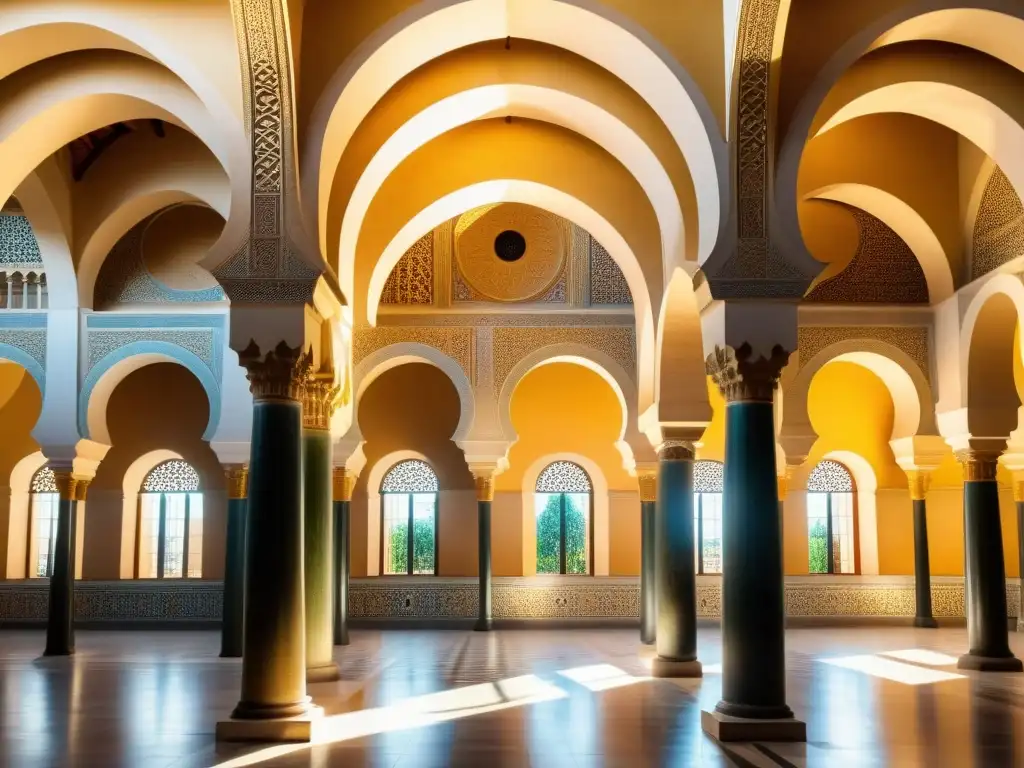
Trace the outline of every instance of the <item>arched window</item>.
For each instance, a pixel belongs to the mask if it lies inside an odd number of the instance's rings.
[[[195,469],[185,461],[175,459],[163,463],[154,468],[143,481],[139,509],[137,578],[200,578],[202,574],[203,499],[200,489],[200,478]]]
[[[714,461],[697,461],[694,466],[694,507],[696,554],[696,568],[698,574],[717,574],[722,572],[722,512],[724,481],[724,464]]]
[[[809,544],[809,573],[846,574],[855,574],[855,528],[853,492],[854,488],[851,474],[842,464],[831,460],[823,460],[810,473],[807,485],[807,505]]]
[[[431,467],[422,460],[408,460],[395,465],[384,477],[381,485],[382,507],[381,536],[381,575],[402,575],[435,574],[438,560],[437,539],[438,479]]]
[[[537,480],[535,505],[537,533],[537,574],[591,574],[592,530],[592,484],[586,472],[577,464],[566,461],[556,461],[542,471]]]
[[[51,577],[53,573],[54,552],[57,530],[59,495],[53,470],[44,466],[36,472],[31,482],[30,518],[31,534],[29,538],[28,567],[27,572],[30,577]]]

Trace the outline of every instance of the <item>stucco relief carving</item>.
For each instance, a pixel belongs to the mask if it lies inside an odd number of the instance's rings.
[[[353,365],[358,366],[360,362],[376,351],[392,345],[407,342],[414,342],[433,347],[457,362],[471,383],[475,381],[475,330],[471,327],[417,327],[404,326],[392,327],[359,328],[355,330],[353,344]]]
[[[930,347],[927,328],[918,326],[894,327],[872,326],[805,326],[798,329],[798,344],[800,368],[826,348],[841,341],[854,340],[871,340],[883,342],[899,349],[914,361],[928,382],[931,383],[930,366]]]
[[[842,272],[818,284],[804,300],[815,302],[927,303],[929,299],[928,287],[924,272],[915,255],[906,242],[882,221],[860,209],[837,203],[847,210],[857,223],[859,235],[859,243],[854,257]]]
[[[534,351],[550,345],[570,343],[592,348],[601,351],[617,362],[632,378],[636,376],[636,349],[635,332],[633,328],[620,326],[603,328],[573,327],[534,328],[498,327],[494,329],[494,384],[496,397],[515,364]]]
[[[286,212],[289,192],[294,188],[294,168],[292,132],[291,74],[282,4],[279,0],[231,0],[243,74],[243,92],[246,127],[251,136],[253,165],[250,234],[232,257],[213,272],[232,301],[249,303],[290,301],[301,302],[310,301],[319,272],[303,262],[286,232]]]
[[[592,237],[588,235],[589,242],[590,300],[591,305],[633,305],[633,299],[624,275],[614,260],[603,246]]]
[[[434,276],[434,234],[432,231],[416,242],[402,257],[389,276],[382,293],[381,304],[404,305],[429,305],[433,303]]]
[[[27,353],[45,371],[47,342],[45,329],[20,329],[0,328],[0,344],[8,345]]]
[[[1024,255],[1024,206],[1006,175],[996,166],[991,174],[980,203],[973,230],[971,267],[972,279],[976,279],[1011,260]]]
[[[31,267],[40,268],[44,265],[38,243],[27,217],[20,215],[10,215],[0,214],[0,267],[27,268]]]

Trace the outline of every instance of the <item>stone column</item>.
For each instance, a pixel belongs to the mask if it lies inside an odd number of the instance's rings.
[[[228,500],[222,626],[222,644],[220,656],[226,658],[242,658],[244,634],[243,630],[245,589],[246,513],[248,482],[248,467],[244,465],[229,465],[224,467]]]
[[[970,651],[958,660],[958,668],[985,671],[1024,671],[1023,663],[1012,654],[1008,642],[1005,573],[996,470],[1000,451],[969,448],[956,453],[964,469],[965,597]]]
[[[697,660],[695,546],[694,540],[693,483],[694,445],[689,441],[668,440],[658,448],[659,463],[655,520],[655,586],[657,598],[656,657],[653,662],[652,673],[655,677],[702,677],[702,666]]]
[[[478,576],[479,584],[478,617],[474,627],[474,631],[490,631],[492,627],[492,574],[491,551],[491,524],[492,504],[494,496],[494,471],[489,469],[477,469],[473,472],[475,480],[478,515]]]
[[[281,738],[284,727],[274,728],[274,721],[310,714],[310,698],[306,695],[303,539],[302,410],[299,398],[306,367],[301,347],[290,348],[283,342],[264,356],[254,342],[238,356],[246,369],[254,399],[250,470],[245,574],[244,651],[242,666],[241,697],[230,721],[218,723],[217,734],[220,739]],[[260,721],[260,727],[240,725],[238,721]]]
[[[937,628],[938,624],[933,616],[930,579],[930,565],[926,509],[926,496],[930,481],[930,472],[923,470],[911,470],[907,472],[909,489],[913,507],[915,578],[915,596],[916,608],[914,626],[922,628]]]
[[[655,644],[657,632],[656,550],[656,532],[657,470],[638,470],[637,475],[641,507],[641,574],[640,625],[641,643],[648,645]]]
[[[335,645],[348,645],[350,641],[348,629],[350,562],[350,504],[357,476],[345,467],[333,467],[334,543],[334,583],[335,587],[334,602],[334,625],[333,640]]]
[[[723,659],[722,698],[713,712],[702,712],[702,726],[710,735],[723,741],[806,741],[806,725],[795,719],[786,701],[785,670],[785,616],[784,579],[778,494],[773,399],[779,376],[790,354],[777,344],[768,356],[755,359],[749,343],[734,347],[717,347],[706,363],[726,401],[725,477],[723,522],[722,633]]]
[[[334,600],[333,571],[334,525],[332,499],[332,441],[329,429],[330,420],[339,391],[332,372],[321,372],[310,376],[303,389],[304,534],[305,617],[306,621],[306,678],[308,683],[332,681],[340,678],[340,671],[333,659],[333,604]]]
[[[84,499],[88,480],[81,481],[73,476],[71,467],[52,467],[59,496],[57,530],[54,551],[53,574],[50,579],[45,656],[71,656],[75,652],[74,631],[74,591],[76,543],[76,523],[77,499]]]

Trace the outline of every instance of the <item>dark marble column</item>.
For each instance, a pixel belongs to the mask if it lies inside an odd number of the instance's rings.
[[[53,556],[54,562],[49,584],[49,601],[45,650],[43,655],[50,656],[72,655],[75,651],[74,628],[74,587],[75,575],[77,499],[80,495],[84,500],[84,491],[89,481],[80,481],[72,476],[71,467],[53,467],[59,498],[57,530]],[[77,486],[83,482],[81,490]]]
[[[246,367],[254,398],[245,573],[244,652],[242,667],[241,698],[232,715],[237,720],[273,720],[307,714],[311,701],[306,694],[303,535],[302,410],[299,397],[306,370],[301,348],[290,348],[283,342],[263,357],[254,343],[239,355],[240,363]],[[239,738],[245,735],[229,724],[218,723],[218,738]]]
[[[1022,662],[1013,655],[1008,645],[1008,624],[1005,587],[1005,572],[999,503],[996,475],[998,452],[968,449],[956,453],[964,468],[965,594],[970,651],[959,659],[958,668],[986,671],[1023,671]]]
[[[474,627],[474,631],[490,631],[492,627],[492,574],[491,551],[491,518],[494,493],[494,478],[493,471],[483,470],[474,473],[476,489],[478,513],[478,574],[479,584],[478,617]]]
[[[641,507],[641,575],[640,626],[641,642],[647,645],[655,644],[657,632],[656,550],[656,520],[657,472],[638,472],[638,482]]]
[[[1017,517],[1018,534],[1020,597],[1018,605],[1017,632],[1024,632],[1024,481],[1018,480],[1015,472],[1014,485],[1014,494]]]
[[[244,465],[225,466],[225,474],[228,499],[222,625],[222,644],[220,656],[227,658],[243,657],[243,633],[244,610],[246,510],[248,482],[248,468]]]
[[[306,674],[308,683],[337,680],[341,677],[338,666],[333,659],[333,605],[334,599],[333,562],[332,450],[331,435],[325,424],[310,418],[307,410],[303,439],[304,479],[304,561],[306,640]]]
[[[702,713],[702,726],[710,735],[723,741],[806,741],[806,725],[795,719],[786,701],[785,670],[785,613],[783,555],[777,479],[773,399],[779,376],[790,354],[777,345],[769,358],[752,359],[751,347],[744,343],[738,350],[717,348],[708,359],[708,369],[726,400],[726,426],[723,522],[722,639],[723,661],[722,698],[713,712]]]
[[[348,616],[350,565],[350,507],[356,476],[344,467],[335,467],[333,471],[334,527],[335,542],[334,551],[334,628],[333,639],[335,645],[349,645]]]
[[[693,496],[693,444],[686,442],[669,441],[660,446],[655,519],[655,583],[657,606],[656,648],[657,655],[653,662],[652,673],[655,677],[701,677],[703,668],[697,658],[695,554]]]
[[[913,507],[916,611],[914,623],[917,628],[936,628],[938,625],[933,615],[931,595],[929,546],[928,539],[926,507],[926,496],[930,479],[929,473],[924,470],[909,470],[908,474],[909,488]]]

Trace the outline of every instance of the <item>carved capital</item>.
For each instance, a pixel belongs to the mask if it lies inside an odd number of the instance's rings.
[[[931,481],[931,472],[923,470],[907,470],[909,492],[912,500],[925,500]]]
[[[1012,485],[1013,489],[1014,501],[1018,503],[1024,502],[1024,478],[1017,477],[1015,472],[1015,474]]]
[[[478,473],[474,475],[476,494],[477,502],[492,502],[494,498],[494,477],[493,473],[488,472],[484,473]]]
[[[225,477],[226,481],[227,495],[229,499],[243,499],[247,498],[248,481],[248,467],[245,465],[229,465],[224,467]]]
[[[692,442],[685,441],[667,440],[657,447],[658,457],[660,461],[693,461],[695,456],[695,448]]]
[[[324,372],[309,375],[302,388],[301,395],[303,410],[303,425],[305,429],[327,430],[330,426],[330,420],[339,404],[339,395],[342,389],[335,384],[333,372]]]
[[[779,501],[783,501],[787,498],[790,483],[796,467],[793,465],[787,465],[783,474],[777,475],[777,493]]]
[[[645,471],[641,472],[637,471],[637,478],[639,493],[641,502],[655,502],[657,499],[657,473],[653,471]]]
[[[715,350],[706,360],[707,373],[712,377],[727,402],[764,402],[771,403],[782,371],[788,361],[790,352],[775,344],[769,357],[762,356],[752,360],[752,348],[747,342],[737,348],[715,346]]]
[[[58,468],[52,468],[59,498],[65,501],[70,501],[75,500],[75,492],[77,483],[77,479],[72,475],[72,471],[70,467],[62,467]]]
[[[965,482],[988,481],[994,481],[996,477],[997,465],[1000,452],[988,450],[967,449],[956,452],[956,458],[963,465],[964,477]]]
[[[74,484],[73,493],[73,497],[75,501],[86,502],[87,492],[91,479],[77,477],[72,479]]]
[[[353,473],[345,467],[333,467],[332,479],[333,501],[351,501],[358,474]]]
[[[291,348],[282,340],[275,349],[261,356],[259,346],[252,340],[248,347],[239,354],[240,364],[246,369],[251,391],[255,400],[298,400],[307,374],[307,359],[301,347]]]

